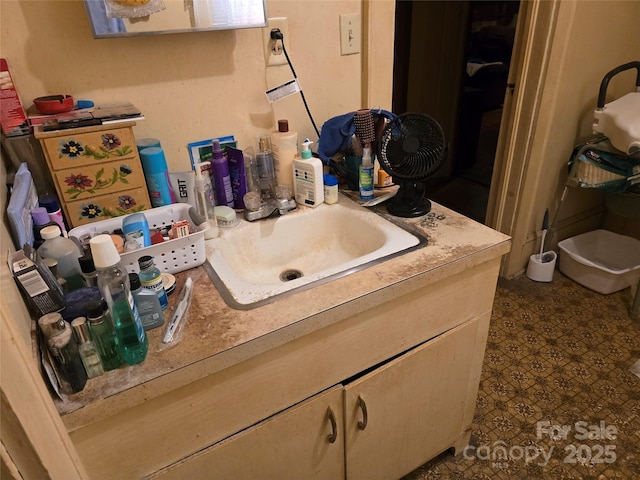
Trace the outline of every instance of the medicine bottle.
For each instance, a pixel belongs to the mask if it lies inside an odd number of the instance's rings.
[[[168,299],[165,291],[161,272],[155,265],[153,257],[146,255],[138,259],[139,268],[140,268],[139,276],[142,287],[153,291],[157,296],[163,310],[168,307]]]
[[[90,336],[98,351],[104,371],[108,371],[118,368],[122,363],[122,359],[119,354],[116,342],[115,332],[111,321],[109,311],[103,308],[103,303],[97,300],[93,300],[83,305],[89,326]]]
[[[109,235],[101,234],[92,238],[90,242],[91,251],[98,274],[98,286],[109,308],[115,332],[118,349],[121,357],[127,364],[132,365],[142,362],[146,356],[148,348],[148,340],[131,294],[128,273],[121,261],[120,257]]]
[[[338,181],[336,177],[330,174],[323,174],[324,190],[324,202],[328,204],[333,204],[338,202]]]
[[[164,322],[164,315],[158,297],[154,291],[142,287],[138,274],[134,273],[129,273],[129,278],[131,286],[131,291],[145,331],[162,326]]]

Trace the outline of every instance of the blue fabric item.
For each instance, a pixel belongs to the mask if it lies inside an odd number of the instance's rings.
[[[317,153],[324,163],[328,164],[330,160],[336,153],[346,150],[350,144],[351,138],[355,133],[356,129],[354,120],[355,112],[351,112],[330,119],[325,122],[322,127],[318,143],[318,148]],[[397,116],[389,111],[379,109],[371,110],[375,121],[376,118],[383,117],[392,120]]]

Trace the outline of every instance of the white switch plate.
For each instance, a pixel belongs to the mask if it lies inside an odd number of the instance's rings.
[[[283,33],[285,47],[289,47],[291,43],[288,33],[288,23],[286,17],[268,18],[268,26],[262,28],[263,32],[263,42],[264,50],[265,66],[271,66],[286,65],[287,63],[286,58],[282,49],[282,42],[271,40],[271,29],[278,28]]]
[[[361,37],[361,19],[360,14],[356,13],[350,14],[340,14],[340,35],[341,55],[347,55],[360,53]]]

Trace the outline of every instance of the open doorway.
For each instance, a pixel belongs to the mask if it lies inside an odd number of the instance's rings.
[[[433,117],[442,125],[448,144],[448,155],[443,167],[427,181],[427,194],[429,198],[480,222],[485,223],[493,167],[512,52],[519,5],[518,1],[414,1],[405,0],[396,2],[396,18],[394,63],[393,111],[397,113],[412,112],[424,113]]]

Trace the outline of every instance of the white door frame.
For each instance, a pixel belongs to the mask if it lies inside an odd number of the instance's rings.
[[[519,16],[509,78],[497,147],[486,219],[487,225],[508,235],[514,235],[520,207],[523,200],[521,194],[526,177],[527,165],[529,161],[534,129],[538,118],[544,84],[542,80],[546,75],[556,24],[560,0],[536,1],[522,1]],[[510,256],[506,255],[503,264],[508,266]]]

